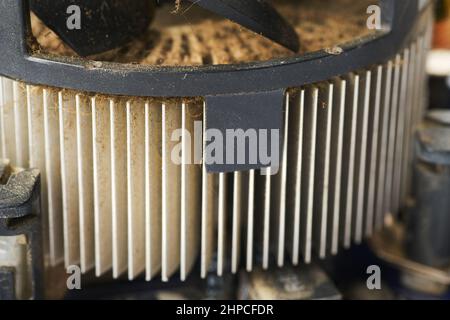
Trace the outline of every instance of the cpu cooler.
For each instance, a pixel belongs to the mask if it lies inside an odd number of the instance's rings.
[[[42,230],[42,246],[30,242],[40,238],[26,237],[28,245],[42,252],[46,271],[63,263],[68,267],[78,264],[84,274],[92,270],[100,277],[112,270],[112,278],[122,277],[170,280],[178,272],[182,281],[195,271],[205,278],[211,271],[219,275],[303,263],[324,258],[363,240],[382,228],[387,216],[397,215],[410,191],[414,131],[423,116],[425,83],[424,58],[430,41],[433,13],[431,1],[405,0],[377,0],[381,21],[377,29],[367,28],[368,9],[375,1],[321,0],[254,2],[234,1],[191,1],[174,11],[175,1],[156,6],[143,0],[141,5],[154,13],[153,19],[142,14],[132,19],[133,8],[107,11],[118,20],[96,19],[97,10],[86,19],[87,30],[62,30],[60,14],[45,1],[1,0],[0,11],[0,158],[9,160],[12,176],[36,173],[17,169],[38,168],[41,207],[28,210],[29,216],[42,220],[31,229],[16,229],[18,234]],[[274,142],[274,132],[279,132],[279,165],[270,167],[260,159],[254,162],[207,161],[211,144],[227,145],[212,138],[209,132],[225,133],[229,130],[266,130]],[[0,244],[9,247],[6,237],[19,222],[0,224]],[[29,277],[40,277],[44,269],[29,266]],[[12,221],[20,216],[4,214],[0,205],[0,221]],[[173,149],[179,148],[181,164],[172,162]],[[173,131],[183,129],[177,141],[173,139]],[[87,12],[81,4],[82,24]],[[193,154],[200,154],[198,161],[189,161]],[[190,141],[200,135],[200,146]],[[251,153],[249,144],[243,143],[246,154]],[[74,5],[84,1],[60,1]],[[42,286],[37,281],[34,293]]]

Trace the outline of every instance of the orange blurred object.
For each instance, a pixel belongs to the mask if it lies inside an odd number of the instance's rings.
[[[436,48],[446,49],[450,49],[450,0],[440,0],[438,7],[438,18],[435,25],[433,47]]]

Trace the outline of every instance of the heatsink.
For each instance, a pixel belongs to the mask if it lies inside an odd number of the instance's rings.
[[[195,121],[205,121],[205,103],[200,99],[154,99],[99,95],[27,84],[2,77],[0,90],[1,156],[20,166],[37,168],[41,171],[46,250],[49,264],[80,265],[83,273],[94,269],[98,277],[111,270],[115,279],[126,273],[131,281],[143,273],[148,281],[160,274],[165,282],[178,271],[184,281],[199,260],[199,271],[204,278],[211,271],[219,275],[245,268],[248,272],[257,266],[266,269],[273,265],[308,263],[315,257],[324,258],[365,239],[383,226],[387,215],[397,213],[409,192],[413,132],[423,113],[424,74],[423,65],[428,39],[425,34],[387,63],[314,84],[288,90],[285,95],[282,157],[280,169],[276,175],[263,175],[257,170],[222,173],[208,173],[204,164],[174,164],[170,157],[177,142],[171,139],[173,131],[180,128],[194,135]],[[196,152],[184,135],[181,140],[182,156]]]
[[[31,35],[30,25],[23,22],[30,12],[26,1],[6,0],[0,4],[2,18],[0,57],[0,158],[9,159],[12,166],[39,169],[41,176],[41,201],[44,236],[43,248],[47,267],[79,265],[84,273],[94,271],[97,276],[127,277],[131,280],[144,276],[147,281],[157,278],[167,281],[178,275],[183,280],[196,271],[204,278],[210,273],[223,274],[306,263],[325,258],[362,241],[384,226],[402,207],[410,192],[414,131],[422,118],[425,102],[425,58],[431,36],[433,6],[427,1],[379,1],[384,13],[383,29],[341,46],[305,55],[245,64],[211,65],[191,67],[140,66],[30,53],[25,35]],[[218,170],[206,162],[206,131],[218,118],[214,113],[229,101],[240,105],[246,95],[268,104],[266,97],[280,96],[284,101],[271,109],[280,119],[282,142],[280,167],[271,175],[259,166],[246,169]],[[199,152],[189,138],[194,136],[198,123],[203,125],[202,161],[193,165],[188,156]],[[230,106],[240,123],[249,124],[248,114]],[[183,162],[179,165],[172,161],[172,152],[179,146]],[[172,133],[182,128],[181,141],[173,141]],[[226,125],[237,125],[228,119]],[[264,117],[254,114],[258,121]]]

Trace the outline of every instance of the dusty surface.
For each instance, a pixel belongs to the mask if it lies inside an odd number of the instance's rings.
[[[275,4],[278,9],[295,28],[299,35],[301,42],[301,52],[293,53],[286,49],[225,19],[220,18],[192,5],[185,5],[174,11],[175,6],[167,6],[157,11],[156,19],[145,34],[123,47],[94,58],[99,60],[148,65],[167,65],[176,66],[222,64],[262,61],[277,58],[282,58],[300,54],[334,47],[370,33],[366,26],[367,15],[366,10],[369,5],[374,4],[374,0],[276,0]],[[44,26],[36,17],[32,17],[33,33],[37,39],[40,46],[39,52],[68,56],[75,56],[74,52],[69,48],[51,31]]]

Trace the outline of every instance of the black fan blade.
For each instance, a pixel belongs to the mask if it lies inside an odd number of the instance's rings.
[[[118,47],[124,44],[147,29],[153,17],[156,0],[30,0],[30,6],[32,11],[51,29],[66,43],[76,52],[82,56],[87,56],[107,51]],[[72,14],[76,13],[76,11],[68,10],[73,5],[78,6],[80,13],[81,28],[77,29],[69,28],[67,23]]]
[[[298,36],[292,27],[270,4],[263,0],[189,0],[193,3],[233,21],[286,47],[295,52],[299,51],[300,44]]]

